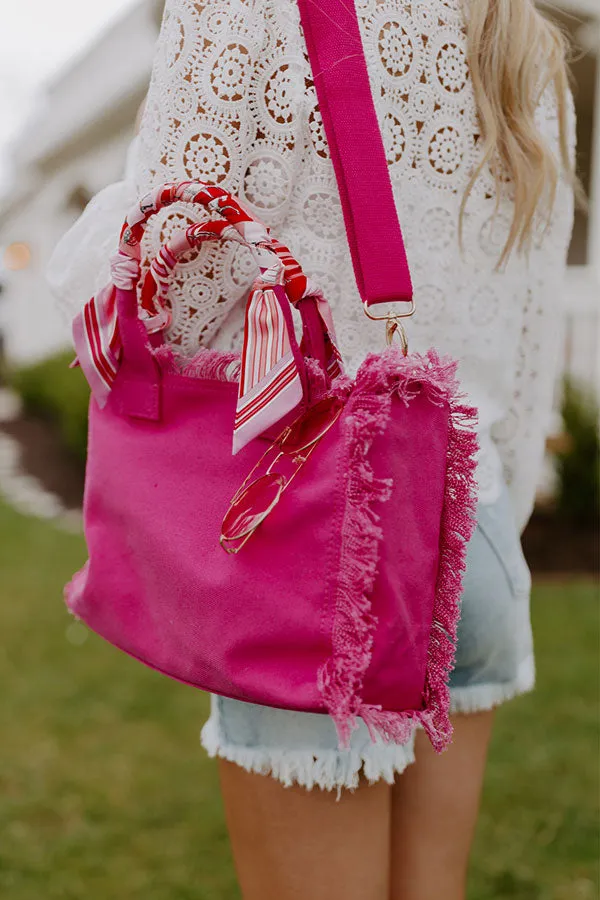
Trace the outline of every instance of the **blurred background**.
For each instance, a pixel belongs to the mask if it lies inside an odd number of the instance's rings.
[[[43,274],[53,247],[99,189],[121,178],[138,108],[145,96],[164,3],[159,0],[105,0],[99,5],[69,0],[23,0],[3,10],[0,37],[0,634],[0,786],[0,897],[15,900],[144,897],[148,900],[237,898],[213,765],[202,756],[196,737],[208,705],[199,693],[172,683],[127,660],[66,616],[61,603],[62,585],[85,558],[80,513],[85,455],[87,388],[79,372],[68,371],[70,328],[50,296]],[[565,331],[555,394],[555,410],[535,514],[523,538],[534,575],[534,616],[538,640],[539,686],[536,695],[511,704],[499,717],[473,865],[471,900],[506,897],[527,900],[586,900],[598,897],[598,635],[600,312],[600,0],[558,0],[541,4],[571,34],[576,50],[573,71],[579,126],[579,167],[590,201],[589,214],[577,214],[564,295]]]

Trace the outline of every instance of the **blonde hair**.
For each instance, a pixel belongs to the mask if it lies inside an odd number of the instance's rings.
[[[498,199],[505,191],[508,180],[514,202],[514,214],[509,233],[498,264],[499,269],[515,249],[521,253],[529,250],[538,214],[549,221],[554,205],[560,178],[566,174],[580,194],[570,157],[568,123],[568,100],[569,78],[567,63],[568,42],[564,34],[535,8],[533,0],[469,0],[466,12],[469,65],[478,108],[483,141],[483,157],[466,188],[461,215],[461,231],[466,206],[475,183],[486,167],[491,166]],[[557,100],[560,138],[559,154],[540,132],[536,124],[535,114],[542,95],[553,84]]]

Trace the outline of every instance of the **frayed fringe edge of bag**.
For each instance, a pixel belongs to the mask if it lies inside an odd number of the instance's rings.
[[[217,757],[233,763],[252,773],[272,777],[287,787],[298,785],[312,791],[315,787],[328,791],[338,790],[338,798],[342,789],[355,790],[359,786],[361,774],[372,784],[382,780],[391,785],[400,774],[415,760],[413,747],[393,746],[379,744],[366,747],[363,751],[347,750],[320,750],[316,751],[281,749],[262,747],[240,747],[229,744],[221,738],[218,723],[211,717],[202,729],[201,744],[211,758]]]
[[[535,665],[533,655],[522,663],[514,680],[501,684],[486,684],[450,689],[451,705],[451,713],[471,714],[490,710],[521,695],[528,693],[535,688]]]
[[[375,504],[389,501],[392,490],[392,480],[377,479],[368,459],[375,437],[384,432],[391,413],[391,398],[389,390],[376,393],[354,394],[350,401],[352,407],[343,420],[348,465],[346,479],[344,516],[341,525],[342,543],[333,627],[333,653],[318,672],[318,686],[327,709],[336,724],[341,748],[347,748],[359,716],[366,722],[373,740],[378,732],[385,734],[382,721],[374,721],[384,714],[363,704],[361,698],[364,676],[370,663],[377,622],[372,612],[370,597],[376,579],[383,534]],[[410,737],[413,728],[407,727],[400,732],[398,716],[390,720],[397,743],[405,743]]]
[[[169,345],[165,344],[154,351],[154,355],[164,372],[193,378],[214,380],[225,382],[238,382],[240,373],[240,354],[231,352],[227,352],[206,348],[201,349],[192,357],[186,357],[180,354]]]
[[[347,747],[359,717],[365,722],[374,742],[379,735],[385,742],[406,743],[417,726],[422,725],[435,749],[441,751],[451,741],[452,731],[448,713],[450,703],[448,681],[454,663],[467,544],[475,526],[476,498],[476,410],[462,403],[456,374],[457,362],[440,356],[434,351],[401,359],[395,349],[378,356],[368,356],[357,374],[352,414],[346,418],[349,464],[343,532],[344,536],[333,632],[333,654],[319,671],[319,688],[328,711],[336,723],[341,747]],[[450,413],[447,457],[448,465],[442,515],[440,544],[441,550],[424,698],[426,709],[396,713],[363,703],[361,696],[365,674],[370,663],[377,621],[372,612],[370,597],[377,575],[382,534],[374,504],[387,501],[391,495],[391,482],[376,479],[367,458],[375,437],[385,430],[391,414],[390,388],[406,405],[423,390],[434,404],[449,403]],[[348,390],[345,382],[340,384],[340,392]],[[361,388],[366,401],[360,405]]]
[[[239,383],[241,362],[239,353],[221,351],[204,347],[190,358],[184,356],[170,345],[164,344],[154,350],[154,356],[163,371],[168,374],[174,374],[191,378],[212,380],[231,383]],[[328,387],[325,375],[317,361],[307,357],[304,361],[310,401],[315,402],[326,393]]]
[[[463,576],[466,566],[467,546],[476,525],[477,488],[476,477],[478,440],[474,429],[477,421],[477,412],[475,408],[465,405],[458,393],[458,384],[455,379],[449,386],[450,420],[447,454],[448,466],[443,506],[440,541],[440,557],[425,691],[426,710],[418,716],[436,751],[444,750],[452,738],[452,728],[449,717],[450,695],[448,683],[455,659]]]

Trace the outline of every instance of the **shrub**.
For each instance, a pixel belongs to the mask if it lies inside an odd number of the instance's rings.
[[[558,511],[574,524],[582,525],[597,524],[600,514],[600,442],[598,429],[599,413],[598,406],[591,391],[586,390],[567,378],[564,384],[562,415],[567,437],[564,448],[557,453],[557,469],[559,481],[558,504]]]
[[[89,397],[89,388],[81,370],[68,368],[74,356],[73,351],[63,351],[37,363],[16,369],[9,373],[9,381],[16,392],[21,396],[27,414],[46,419],[56,425],[66,450],[83,463],[86,457],[87,447],[87,428]]]

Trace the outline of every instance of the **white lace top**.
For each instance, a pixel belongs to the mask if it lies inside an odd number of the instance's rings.
[[[496,197],[489,172],[478,181],[466,213],[462,254],[458,242],[459,210],[464,190],[478,158],[480,133],[468,67],[459,0],[356,0],[369,68],[414,283],[417,313],[408,327],[412,349],[422,350],[432,345],[459,358],[462,383],[480,411],[481,447],[479,477],[482,503],[495,501],[505,477],[513,496],[518,523],[522,527],[530,515],[551,406],[563,272],[572,222],[572,192],[565,184],[560,191],[551,228],[537,241],[528,263],[515,255],[501,274],[495,270],[511,216],[511,199]],[[106,193],[112,226],[116,196],[125,208],[133,194],[160,182],[186,178],[223,183],[273,229],[323,289],[332,306],[340,345],[349,371],[354,370],[367,353],[383,347],[384,327],[365,318],[354,280],[335,180],[318,109],[295,0],[168,0],[136,157],[131,161],[129,182]],[[240,346],[244,294],[255,272],[244,248],[210,246],[178,270],[172,293],[174,316],[169,338],[191,355],[201,343],[227,349]],[[155,251],[174,230],[203,217],[182,206],[162,212],[148,234],[149,249]],[[553,98],[549,92],[539,110],[539,126],[556,142],[558,129]],[[95,203],[97,242],[101,244],[102,198]],[[62,275],[63,296],[74,289],[78,277]]]

